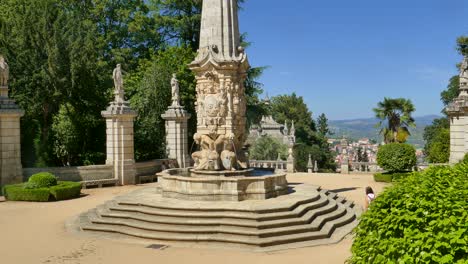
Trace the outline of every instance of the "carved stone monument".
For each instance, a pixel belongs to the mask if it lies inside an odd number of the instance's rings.
[[[449,105],[446,109],[446,111],[450,119],[450,163],[456,163],[463,159],[468,152],[468,57],[465,56],[460,68],[460,95],[453,101]]]
[[[113,72],[114,85],[115,91],[114,90],[115,97],[114,101],[110,103],[109,107],[101,113],[106,120],[106,130],[107,140],[106,138],[107,155],[106,164],[113,165],[113,173],[115,178],[119,179],[119,185],[128,185],[135,184],[135,179],[136,173],[134,155],[134,120],[138,114],[130,108],[129,103],[124,100],[124,91],[122,70],[119,63]]]
[[[128,236],[149,243],[182,243],[188,246],[209,245],[266,251],[325,244],[338,242],[356,226],[359,214],[353,203],[317,186],[302,184],[289,186],[284,172],[275,172],[273,168],[256,169],[246,168],[247,159],[241,148],[245,137],[245,102],[243,82],[248,64],[243,50],[238,48],[239,42],[237,15],[237,0],[203,0],[201,45],[198,58],[190,65],[197,75],[197,102],[198,132],[194,137],[201,148],[193,154],[197,168],[172,168],[158,174],[158,183],[117,198],[74,218],[72,229],[112,234],[115,237]],[[172,78],[173,101],[168,112],[179,110],[177,80]],[[185,131],[177,130],[178,137]]]
[[[8,91],[9,71],[9,67],[4,57],[0,54],[0,186],[9,184],[22,182],[21,148],[20,141],[20,118],[24,115],[24,111],[17,106],[14,100],[9,98]]]
[[[180,168],[186,168],[190,166],[191,160],[188,147],[188,121],[192,116],[180,104],[180,89],[178,81],[175,74],[174,74],[171,80],[172,94],[172,103],[168,110],[161,116],[166,122],[166,142],[169,159],[176,159]]]
[[[200,151],[195,152],[192,156],[195,162],[195,170],[233,170],[246,168],[246,159],[242,148],[247,136],[246,129],[246,103],[244,82],[249,65],[244,49],[240,45],[240,37],[238,24],[237,1],[233,0],[203,0],[202,20],[200,36],[200,46],[197,56],[190,66],[196,76],[197,84],[196,88],[197,94],[197,133],[194,137],[195,142],[199,145]]]

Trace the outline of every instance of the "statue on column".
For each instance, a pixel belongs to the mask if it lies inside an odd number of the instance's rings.
[[[9,67],[5,59],[1,54],[0,57],[0,86],[8,86],[9,72]]]
[[[179,82],[176,77],[176,76],[175,72],[172,76],[171,82],[172,98],[172,106],[180,106],[180,91]]]
[[[465,56],[460,68],[460,84],[468,85],[468,57]]]
[[[115,97],[115,101],[121,103],[124,101],[124,94],[123,79],[123,75],[121,67],[121,64],[117,64],[117,65],[113,72],[113,76],[115,91],[114,90]]]

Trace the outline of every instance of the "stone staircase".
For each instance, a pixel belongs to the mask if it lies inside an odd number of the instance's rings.
[[[263,201],[237,202],[221,202],[215,203],[182,201],[160,197],[156,194],[152,194],[154,199],[148,200],[141,199],[146,195],[139,195],[124,197],[106,203],[81,215],[78,224],[83,231],[103,232],[128,236],[164,244],[181,243],[196,243],[203,246],[224,246],[246,248],[251,248],[265,251],[307,246],[327,244],[338,242],[356,226],[359,210],[355,210],[354,203],[318,187],[305,186],[296,189],[294,193],[276,198]]]

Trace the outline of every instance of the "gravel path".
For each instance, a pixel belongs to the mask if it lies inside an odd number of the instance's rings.
[[[210,249],[202,249],[167,247],[161,250],[148,248],[140,244],[132,244],[125,241],[116,241],[86,238],[68,233],[65,228],[65,222],[75,216],[117,196],[143,187],[139,186],[128,186],[109,188],[84,190],[85,196],[79,199],[67,201],[47,203],[5,202],[0,203],[0,257],[2,263],[29,264],[55,263],[86,264],[120,264],[168,263],[239,264],[253,263],[257,264],[294,263],[343,263],[350,255],[350,249],[353,240],[350,235],[338,244],[306,248],[270,253],[255,253],[243,251]],[[383,190],[385,184],[375,183],[371,175],[310,174],[288,175],[288,180],[291,184],[308,183],[321,186],[326,189],[332,190],[363,207],[364,201],[364,188],[369,185],[378,193]]]

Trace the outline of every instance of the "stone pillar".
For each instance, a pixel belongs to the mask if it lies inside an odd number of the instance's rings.
[[[341,167],[341,173],[344,174],[349,174],[349,159],[347,151],[348,143],[346,139],[344,137],[341,141],[342,154]]]
[[[307,163],[308,173],[313,173],[314,171],[314,167],[311,156],[309,153],[308,165]]]
[[[8,95],[8,65],[2,56],[0,54],[0,126],[0,186],[16,183],[21,183],[23,178],[22,173],[20,135],[20,118],[24,115],[24,111],[17,106],[14,100],[10,99]]]
[[[290,173],[295,173],[295,160],[293,154],[293,146],[289,146],[289,150],[288,151],[289,155],[287,159],[287,172]]]
[[[344,174],[349,174],[349,163],[348,158],[347,156],[343,158],[341,162],[341,173]]]
[[[106,132],[107,138],[106,142],[107,148],[107,155],[106,164],[113,165],[113,177],[119,179],[119,185],[132,185],[136,183],[135,181],[136,173],[134,155],[134,120],[138,114],[128,106],[128,102],[119,102],[113,101],[107,110],[102,112],[102,116],[106,119]]]
[[[190,167],[191,163],[191,159],[189,155],[188,136],[188,121],[191,116],[182,106],[177,105],[173,105],[161,116],[166,122],[166,141],[169,158],[177,160],[178,164],[180,168],[186,168]]]
[[[453,164],[457,163],[464,158],[465,153],[468,148],[466,148],[465,135],[466,128],[468,128],[466,122],[466,117],[461,115],[451,115],[450,118],[450,163]]]

